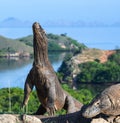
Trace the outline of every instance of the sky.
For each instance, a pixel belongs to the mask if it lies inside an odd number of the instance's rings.
[[[49,20],[58,20],[73,21],[82,20],[87,21],[85,20],[92,21],[99,21],[107,23],[110,23],[120,21],[120,15],[119,17],[120,7],[120,0],[0,0],[0,13],[1,11],[0,17],[0,21],[1,21],[9,17],[12,17],[17,18],[24,21],[26,20],[33,21],[41,21],[43,22]]]

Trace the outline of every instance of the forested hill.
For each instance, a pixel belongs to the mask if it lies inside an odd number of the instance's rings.
[[[25,56],[23,55],[28,56],[30,56],[30,54],[33,54],[33,36],[31,35],[17,39],[12,39],[1,36],[0,37],[0,56],[7,56],[8,54],[12,56],[20,56],[18,55]],[[86,47],[84,44],[80,43],[79,43],[75,40],[69,37],[64,34],[58,35],[51,34],[47,34],[48,42],[48,50],[51,51],[71,51],[75,50],[73,51],[79,50],[87,48]]]
[[[67,56],[64,61],[63,61],[61,66],[59,69],[59,76],[62,81],[69,82],[74,81],[78,83],[85,82],[97,83],[106,82],[120,82],[120,74],[119,76],[120,70],[120,50],[109,50],[91,49],[87,49],[80,53],[79,53],[75,55]]]
[[[51,34],[47,34],[48,42],[48,50],[51,51],[68,51],[73,50],[71,51],[81,49],[83,49],[87,47],[82,43],[78,43],[77,40],[73,39],[69,37],[65,34],[57,35],[50,33]],[[26,45],[33,46],[33,37],[34,36],[30,35],[29,36],[17,39],[20,41],[25,43]]]

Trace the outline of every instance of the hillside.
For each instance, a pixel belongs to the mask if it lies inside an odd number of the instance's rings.
[[[24,54],[27,53],[31,54],[33,52],[32,47],[29,46],[24,43],[19,41],[19,40],[10,39],[2,36],[0,36],[0,56],[6,56],[8,53],[14,56],[15,55],[19,55],[19,53],[23,54],[22,53]]]
[[[66,35],[66,34],[57,35],[53,34],[49,33],[51,34],[47,34],[48,42],[48,50],[51,51],[70,51],[82,49],[86,48],[87,47],[83,44],[79,43],[75,40],[67,36]],[[32,46],[33,44],[33,37],[34,36],[30,35],[29,36],[17,39],[18,40],[26,44],[27,45]]]
[[[16,39],[12,39],[1,36],[0,37],[0,56],[9,56],[7,55],[12,56],[30,56],[30,54],[33,54],[33,37],[34,36],[30,35],[22,38]],[[57,35],[51,34],[47,34],[48,42],[48,51],[78,51],[86,48],[87,47],[83,44],[78,43],[77,41],[71,38],[66,36],[65,34]]]
[[[120,62],[119,64],[120,56],[120,52],[118,51],[113,50],[109,50],[91,49],[87,49],[80,53],[73,56],[67,56],[63,62],[58,72],[59,72],[59,75],[63,81],[70,82],[74,81],[79,82],[119,82],[120,80],[119,74],[120,70],[120,66],[119,68]]]

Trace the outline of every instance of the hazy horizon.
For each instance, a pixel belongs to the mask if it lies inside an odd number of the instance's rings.
[[[2,14],[0,14],[0,21],[1,21],[9,17],[12,17],[17,18],[21,20],[26,21],[26,20],[34,22],[35,21],[44,22],[48,20],[52,20],[59,21],[57,20],[70,21],[82,20],[85,21],[99,21],[104,23],[108,23],[119,22],[120,20],[119,12],[120,10],[120,1],[118,0],[90,0],[92,1],[84,0],[74,0],[76,1],[68,0],[53,0],[49,1],[45,0],[44,1],[40,0],[33,0],[27,1],[29,0],[24,1],[24,0],[19,1],[13,0],[7,1],[9,0],[1,0],[0,8],[0,12],[1,10]]]
[[[0,28],[0,35],[4,35],[5,36],[14,38],[15,37],[26,36],[26,34],[32,34],[32,28],[31,30],[32,23],[36,21],[43,25],[64,25],[63,27],[67,25],[72,25],[71,27],[73,26],[80,27],[88,25],[93,25],[92,27],[98,26],[102,25],[104,27],[104,23],[107,28],[107,25],[111,25],[116,27],[120,27],[120,18],[119,14],[120,10],[120,0],[73,0],[49,0],[51,1],[43,0],[33,0],[27,1],[29,0],[23,0],[19,1],[13,0],[7,1],[9,0],[1,0],[0,9],[1,12],[0,17],[0,27],[5,27],[7,24],[10,29]],[[52,29],[47,30],[47,32],[54,33],[56,34],[60,32],[61,33],[67,33],[69,37],[70,36],[78,40],[84,42],[88,42],[86,43],[96,47],[100,47],[100,43],[102,48],[103,47],[105,43],[108,48],[114,48],[115,46],[119,46],[120,38],[119,33],[120,35],[120,30],[119,28],[115,28],[113,29],[109,28],[105,29],[103,28],[97,29],[97,30],[92,28],[87,30],[82,28],[77,29],[73,28],[71,30],[69,29],[64,30],[64,29],[61,30],[60,28],[56,30],[54,27],[54,29],[50,30]],[[21,29],[17,30],[13,28],[17,25],[22,25],[20,21],[25,22],[24,26],[25,24],[26,25],[30,27],[30,29]],[[8,23],[2,23],[3,20],[8,19],[13,19],[13,21],[9,21],[8,20]],[[14,20],[14,18],[18,19],[18,21],[14,21]],[[47,29],[46,27],[45,30]]]

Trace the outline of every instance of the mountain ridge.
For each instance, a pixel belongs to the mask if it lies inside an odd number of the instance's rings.
[[[44,21],[41,21],[41,23],[43,26],[50,27],[120,27],[120,21],[118,21],[108,24],[101,21],[97,21],[93,20],[95,21],[78,20],[72,21],[74,20],[65,21],[67,20],[48,20]],[[31,27],[31,26],[33,22],[28,20],[26,20],[24,21],[17,18],[11,17],[7,17],[9,18],[6,18],[0,22],[0,27],[4,28],[6,27],[7,29],[7,27],[11,28],[24,27],[24,28],[27,27]]]

